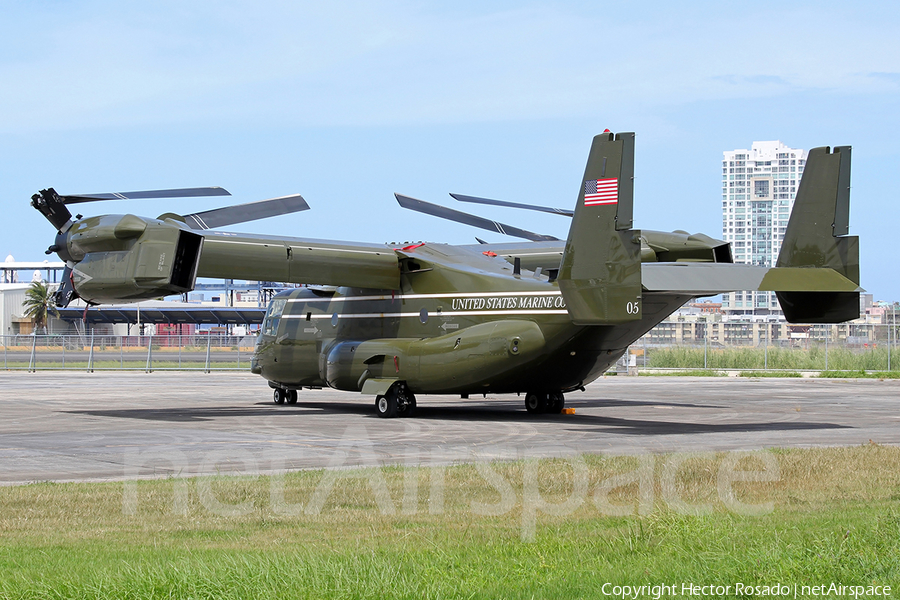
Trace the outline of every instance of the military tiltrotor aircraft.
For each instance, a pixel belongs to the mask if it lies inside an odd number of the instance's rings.
[[[311,284],[275,295],[268,306],[250,369],[268,380],[277,403],[296,403],[298,389],[326,387],[372,395],[379,417],[413,415],[417,395],[525,393],[525,408],[532,413],[561,413],[565,394],[582,388],[613,365],[627,347],[691,298],[738,290],[775,291],[788,321],[810,323],[839,322],[859,317],[858,237],[849,235],[850,146],[811,149],[775,268],[734,264],[729,244],[701,234],[665,233],[632,228],[634,133],[605,133],[594,137],[565,242],[399,195],[396,199],[406,207],[527,239],[519,243],[456,245],[426,243],[381,245],[221,232],[208,229],[309,208],[299,195],[185,215],[165,214],[154,220],[129,214],[73,218],[65,205],[101,199],[169,197],[228,194],[218,187],[84,196],[61,196],[51,188],[34,195],[31,202],[59,231],[50,249],[68,264],[57,300],[62,307],[77,296],[92,304],[140,300],[191,291],[197,277],[250,279]],[[464,200],[513,205],[517,204],[461,196]]]

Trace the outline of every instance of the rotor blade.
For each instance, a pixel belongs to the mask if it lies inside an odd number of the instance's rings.
[[[450,193],[451,196],[458,201],[489,205],[493,205],[531,210],[563,215],[572,217],[574,213],[572,210],[519,203],[496,200],[458,194]]]
[[[404,208],[491,231],[503,234],[535,241],[558,241],[558,238],[532,232],[486,219],[480,217],[395,193],[398,203]]]
[[[310,208],[302,196],[298,194],[225,207],[191,214],[184,216],[186,224],[193,229],[205,230],[286,214],[307,210]]]
[[[210,187],[189,188],[158,190],[139,191],[115,193],[109,193],[62,196],[63,202],[67,204],[71,204],[107,200],[123,200],[191,197],[222,196],[231,194],[226,190],[218,186]]]

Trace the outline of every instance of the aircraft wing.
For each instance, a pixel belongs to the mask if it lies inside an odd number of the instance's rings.
[[[71,283],[78,296],[94,304],[114,304],[141,300],[191,291],[197,277],[273,281],[395,290],[400,288],[400,257],[390,246],[214,231],[198,233],[172,220],[163,221],[139,218],[132,215],[110,215],[76,223],[70,229],[74,236],[96,232],[114,232],[126,238],[120,241],[111,234],[97,241],[88,239],[80,248],[93,241],[91,249],[71,262]],[[74,294],[69,290],[64,307]]]
[[[260,280],[397,290],[400,285],[399,257],[392,248],[382,245],[295,238],[286,238],[214,231],[205,233],[196,276],[216,278]]]

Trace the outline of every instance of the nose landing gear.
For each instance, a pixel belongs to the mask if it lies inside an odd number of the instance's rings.
[[[276,404],[296,404],[298,399],[298,394],[297,390],[292,390],[281,388],[275,388],[273,392],[273,399]]]

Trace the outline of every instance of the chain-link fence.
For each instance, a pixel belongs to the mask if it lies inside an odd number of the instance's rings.
[[[714,370],[883,372],[900,371],[897,341],[898,327],[886,324],[789,325],[782,323],[741,324],[737,323],[718,324],[708,323],[704,327],[680,328],[664,323],[631,346],[623,359],[623,367],[631,366],[640,369],[710,369]]]
[[[139,370],[148,372],[158,370],[249,370],[256,337],[249,336],[205,335],[127,336],[93,335],[89,332],[85,335],[26,335],[0,336],[4,370],[26,370],[31,371],[57,369],[93,371],[108,370]]]
[[[629,366],[639,369],[692,369],[770,371],[860,371],[873,372],[900,371],[896,334],[898,328],[879,324],[858,324],[787,326],[783,324],[755,324],[749,328],[739,324],[707,324],[703,327],[674,327],[668,322],[660,325],[630,347],[619,365],[619,371]],[[248,370],[256,339],[252,336],[204,335],[117,336],[88,334],[82,335],[24,335],[0,336],[4,369],[32,371],[54,369],[94,371],[105,370],[204,370]]]

